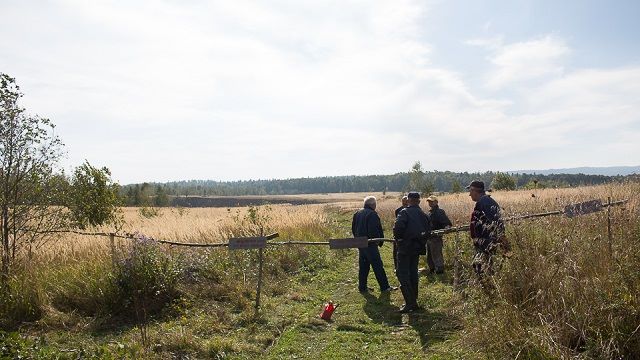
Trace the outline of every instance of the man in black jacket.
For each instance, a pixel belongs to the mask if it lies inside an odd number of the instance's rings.
[[[394,213],[395,218],[397,218],[399,214],[400,211],[408,206],[408,199],[407,195],[404,195],[401,200],[401,206],[396,209]],[[397,245],[395,241],[393,244],[393,252],[392,250],[394,265],[394,270],[397,270]]]
[[[359,248],[359,277],[358,288],[361,293],[365,293],[369,291],[367,283],[370,267],[372,267],[382,293],[396,289],[390,286],[383,265],[378,246],[382,246],[383,242],[369,244],[367,248]],[[375,210],[377,204],[374,196],[369,196],[364,199],[364,206],[353,215],[352,224],[352,233],[354,237],[358,237],[365,236],[369,239],[376,238],[384,238],[384,235],[380,219]]]
[[[485,192],[484,182],[475,180],[471,182],[467,187],[471,199],[476,203],[471,217],[470,228],[470,235],[473,240],[475,251],[473,266],[478,276],[481,276],[486,273],[491,274],[493,271],[493,257],[496,253],[496,248],[499,243],[505,243],[505,230],[504,223],[501,217],[501,212],[499,204]]]
[[[396,219],[393,230],[394,236],[398,245],[397,262],[398,266],[396,271],[405,303],[398,311],[404,313],[412,312],[418,310],[417,298],[418,296],[418,259],[420,254],[425,254],[426,235],[430,230],[430,221],[428,217],[419,206],[420,202],[420,194],[416,192],[410,192],[408,195],[408,206],[400,211]]]

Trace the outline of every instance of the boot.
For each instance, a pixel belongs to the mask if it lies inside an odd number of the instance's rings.
[[[398,312],[402,313],[406,313],[414,311],[417,309],[417,305],[416,300],[414,296],[413,289],[409,287],[405,286],[400,286],[400,289],[402,293],[405,303],[399,310]]]

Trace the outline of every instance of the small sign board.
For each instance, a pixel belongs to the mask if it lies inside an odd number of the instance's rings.
[[[575,217],[575,216],[587,214],[599,211],[603,208],[602,204],[600,200],[592,200],[586,202],[575,204],[567,205],[564,209],[564,214],[568,217]]]
[[[245,237],[241,238],[229,238],[229,250],[244,249],[254,249],[265,248],[267,244],[267,240],[266,237]]]
[[[329,239],[329,243],[330,249],[336,249],[357,248],[366,248],[368,245],[368,237],[357,237],[355,238],[333,239]]]

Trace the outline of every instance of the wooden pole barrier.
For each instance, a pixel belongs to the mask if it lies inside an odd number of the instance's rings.
[[[457,291],[459,287],[460,277],[460,271],[459,267],[460,263],[460,258],[459,260],[460,254],[459,233],[457,232],[455,233],[454,248],[454,274],[453,285],[454,291]]]
[[[611,211],[610,213],[611,205],[611,197],[608,197],[607,210],[607,221],[608,241],[608,246],[609,258],[611,261],[613,257],[612,246],[612,239],[611,218]]]
[[[96,236],[108,236],[113,244],[113,238],[124,239],[135,239],[138,235],[128,233],[122,234],[98,232],[86,232],[74,230],[51,230],[38,232],[42,234],[49,233],[72,233],[81,235]],[[229,242],[211,243],[206,244],[200,243],[190,243],[150,238],[147,239],[163,244],[174,246],[197,247],[213,248],[220,247],[229,247]],[[567,213],[567,209],[563,210],[553,211],[536,214],[531,214],[509,217],[504,219],[505,222],[510,221],[564,214],[568,216],[574,216],[588,213],[584,211],[582,213],[572,214]],[[289,240],[285,241],[269,241],[265,245],[330,245],[330,241],[310,241]],[[611,197],[609,197],[609,202],[605,204],[601,204],[596,210],[607,207],[608,227],[609,238],[612,239],[611,228],[610,206],[625,204],[628,200],[611,201]],[[437,236],[469,230],[469,225],[463,225],[444,229],[431,231],[430,235]],[[395,239],[376,238],[374,239],[369,239],[369,242],[395,242]],[[274,233],[269,235],[263,236],[267,241],[278,237],[279,233]],[[613,248],[609,251],[613,254]],[[593,213],[594,209],[588,211]],[[609,244],[613,243],[610,239]]]
[[[112,263],[115,264],[117,260],[116,258],[115,241],[115,234],[111,233],[109,234],[110,242],[110,246],[112,259]]]
[[[258,282],[257,286],[256,297],[255,311],[257,316],[259,310],[260,304],[261,289],[262,285],[263,269],[263,252],[264,248],[261,247],[257,250],[259,251],[258,255],[259,259],[258,278]],[[263,232],[261,228],[261,233],[260,231],[261,236],[263,236]]]

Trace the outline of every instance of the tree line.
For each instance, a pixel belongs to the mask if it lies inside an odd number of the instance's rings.
[[[195,196],[205,197],[210,196],[278,195],[325,193],[406,191],[416,190],[426,194],[437,192],[464,192],[464,187],[473,180],[480,180],[495,190],[511,190],[519,188],[538,188],[595,185],[616,181],[623,181],[625,176],[612,176],[577,174],[553,174],[549,175],[529,174],[511,174],[490,171],[478,172],[424,171],[421,163],[417,161],[409,171],[389,175],[333,176],[282,179],[229,181],[201,180],[190,180],[156,183],[131,184],[122,187],[121,194],[124,203],[130,206],[167,206],[172,204],[172,198]]]

